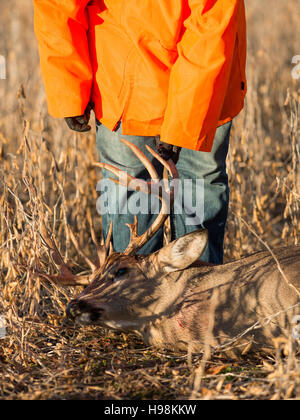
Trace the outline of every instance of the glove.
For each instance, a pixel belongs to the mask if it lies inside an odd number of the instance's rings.
[[[79,116],[71,117],[66,117],[65,120],[67,124],[70,129],[79,132],[86,132],[91,130],[91,126],[89,125],[88,125],[90,118],[90,113],[93,108],[94,110],[94,105],[91,101],[87,106],[84,114]]]
[[[181,149],[181,147],[176,146],[166,143],[165,143],[160,140],[160,136],[156,136],[156,141],[155,139],[157,151],[160,156],[161,157],[165,160],[167,160],[171,159],[174,163],[175,164],[178,162],[179,156]]]

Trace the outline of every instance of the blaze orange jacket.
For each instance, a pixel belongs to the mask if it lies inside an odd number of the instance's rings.
[[[217,127],[229,121],[239,113],[243,107],[246,90],[245,68],[246,60],[246,28],[244,0],[64,0],[34,0],[35,18],[35,30],[39,43],[40,58],[50,114],[58,118],[82,115],[89,101],[94,101],[96,118],[112,131],[122,117],[123,134],[152,136],[160,134],[162,141],[194,150],[210,151]]]

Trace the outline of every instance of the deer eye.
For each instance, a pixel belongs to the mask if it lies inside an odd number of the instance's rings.
[[[127,271],[127,268],[120,268],[116,273],[115,275],[115,279],[122,276],[127,273],[128,269]]]

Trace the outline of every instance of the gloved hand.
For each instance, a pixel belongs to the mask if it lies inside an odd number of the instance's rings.
[[[90,113],[93,108],[94,110],[94,105],[91,101],[87,106],[84,114],[79,116],[71,117],[66,117],[65,120],[67,124],[70,129],[79,132],[86,132],[90,130],[91,126],[88,124],[90,119]]]
[[[179,156],[181,149],[181,147],[176,146],[166,143],[165,143],[160,140],[160,136],[156,136],[156,146],[158,154],[164,159],[167,160],[171,159],[174,163],[175,164],[178,162]]]

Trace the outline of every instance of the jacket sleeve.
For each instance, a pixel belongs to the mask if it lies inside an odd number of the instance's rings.
[[[87,35],[88,27],[88,20],[86,8],[89,0],[69,0],[65,1],[55,0],[34,0],[34,16],[35,32],[39,43],[39,47],[41,66],[47,96],[48,108],[50,115],[59,118],[82,115],[90,99],[92,82],[92,72]]]
[[[238,19],[238,10],[243,0],[189,0],[191,12],[189,17],[185,22],[185,31],[178,45],[178,57],[171,70],[168,100],[165,116],[161,131],[161,139],[165,142],[184,147],[188,144],[192,148],[196,150],[211,151],[213,141],[227,90],[237,35]]]

